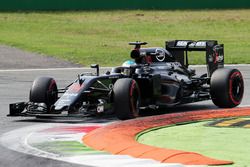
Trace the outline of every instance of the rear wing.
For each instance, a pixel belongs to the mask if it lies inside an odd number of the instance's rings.
[[[225,67],[224,66],[224,45],[222,44],[217,44],[219,43],[215,40],[204,40],[200,41],[186,40],[175,40],[171,41],[166,41],[166,49],[170,52],[171,52],[174,57],[175,55],[176,60],[186,67],[188,67],[189,63],[188,62],[188,51],[205,51],[206,53],[206,61],[208,73],[209,78],[216,69]]]

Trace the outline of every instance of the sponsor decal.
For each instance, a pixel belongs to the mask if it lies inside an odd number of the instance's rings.
[[[156,58],[159,62],[163,62],[165,59],[165,53],[163,49],[156,49],[156,54],[157,54]]]
[[[208,58],[208,62],[210,63],[214,62],[214,60],[213,55],[209,55]]]
[[[118,79],[119,78],[118,74],[117,76],[110,76],[109,79]]]
[[[114,86],[113,84],[109,84],[109,89],[112,90]]]
[[[250,128],[250,118],[248,117],[244,117],[240,118],[233,118],[227,119],[229,118],[214,121],[214,122],[208,124],[208,126],[221,127],[227,127],[242,128]]]
[[[220,52],[220,48],[214,47],[213,51],[214,51],[213,55],[214,59],[214,61],[213,59],[214,64],[218,62],[219,63],[223,61],[224,60],[224,56],[222,52]]]
[[[142,52],[140,52],[140,56],[146,56],[146,52],[144,51]]]
[[[178,41],[176,45],[178,47],[182,47],[186,46],[188,42],[191,42],[189,41]]]
[[[176,45],[178,47],[186,47],[189,42],[193,42],[190,44],[189,43],[189,47],[206,47],[206,41],[200,41],[196,42],[188,41],[178,41]]]
[[[214,63],[214,64],[218,63],[223,62],[224,58],[224,55],[221,53],[220,53],[218,49],[214,48],[213,50],[213,54],[209,55],[208,56],[208,62],[210,63]]]

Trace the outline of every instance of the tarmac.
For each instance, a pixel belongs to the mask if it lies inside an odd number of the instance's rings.
[[[2,45],[0,45],[0,61],[1,59],[0,66],[0,70],[3,69],[31,69],[48,68],[52,68],[50,67],[57,68],[61,68],[59,67],[67,68],[78,67],[82,67],[82,65],[76,64],[63,60],[58,59],[51,56],[45,56],[41,54],[35,53],[33,53],[19,49],[13,47]]]

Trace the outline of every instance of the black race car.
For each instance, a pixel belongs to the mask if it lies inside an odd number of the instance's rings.
[[[114,67],[111,71],[107,71],[106,74],[99,75],[99,65],[92,65],[91,67],[96,69],[96,74],[90,73],[79,75],[77,79],[69,85],[62,89],[58,89],[55,80],[49,77],[40,77],[35,79],[31,88],[30,93],[29,102],[25,102],[10,104],[10,112],[8,116],[48,116],[55,115],[80,116],[95,115],[101,113],[115,113],[118,118],[123,120],[137,117],[147,108],[156,109],[211,99],[216,106],[224,108],[230,108],[235,107],[241,103],[244,91],[244,84],[242,75],[240,71],[235,69],[224,68],[224,46],[213,40],[200,41],[184,40],[166,41],[166,47],[143,48],[140,46],[148,44],[145,42],[131,42],[130,45],[136,45],[131,52],[131,56],[132,60],[125,62],[122,66]],[[189,51],[205,51],[207,67],[207,73],[197,76],[194,69],[189,68],[188,57]]]

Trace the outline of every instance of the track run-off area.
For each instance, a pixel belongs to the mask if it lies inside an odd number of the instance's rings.
[[[184,150],[176,150],[175,154],[168,153],[159,148],[153,148],[136,142],[136,135],[145,130],[152,128],[177,124],[193,121],[198,121],[217,118],[227,117],[250,116],[248,108],[250,95],[249,89],[250,81],[250,66],[246,65],[239,65],[237,66],[231,66],[228,68],[237,68],[242,72],[245,83],[245,93],[242,103],[238,108],[232,109],[221,110],[214,106],[211,101],[207,101],[189,104],[170,109],[164,114],[159,116],[155,115],[127,121],[120,121],[115,118],[111,117],[75,118],[65,118],[43,119],[21,117],[7,118],[9,104],[15,102],[28,101],[29,90],[33,80],[38,76],[52,76],[57,82],[60,87],[64,87],[74,80],[78,74],[91,70],[88,68],[66,68],[44,69],[20,69],[0,70],[1,109],[1,135],[1,143],[0,150],[2,154],[0,160],[0,166],[24,166],[70,166],[74,167],[83,166],[105,166],[109,167],[116,166],[131,166],[136,167],[145,166],[156,167],[160,166],[169,167],[177,167],[211,164],[203,161],[196,163],[189,161],[182,162],[183,158],[179,158],[179,155],[185,155],[187,160],[197,157],[213,160],[214,164],[230,164],[234,160],[228,159],[224,160],[216,160],[212,157],[206,157],[198,153],[191,153]],[[194,66],[198,74],[206,71],[205,66]],[[144,149],[137,149],[138,145],[143,145]],[[158,155],[154,159],[150,154]],[[133,124],[135,128],[128,128]],[[133,143],[130,145],[125,141]],[[110,68],[105,68],[104,72]],[[168,155],[172,158],[165,157]]]

